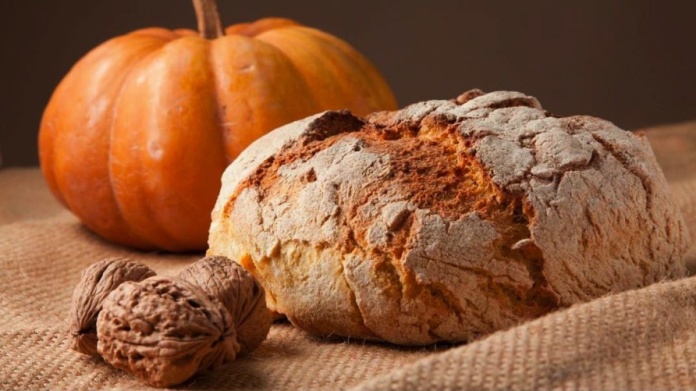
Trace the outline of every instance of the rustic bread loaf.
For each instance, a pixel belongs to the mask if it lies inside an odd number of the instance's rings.
[[[378,113],[363,119],[346,112],[325,112],[277,129],[250,146],[225,172],[210,231],[208,255],[223,255],[237,260],[263,284],[270,308],[286,315],[293,324],[314,334],[383,340],[399,344],[423,344],[465,341],[581,301],[686,275],[682,257],[687,248],[687,230],[646,139],[620,129],[609,122],[586,116],[557,118],[544,111],[536,99],[517,92],[482,93],[474,89],[453,101],[426,101],[398,111]]]

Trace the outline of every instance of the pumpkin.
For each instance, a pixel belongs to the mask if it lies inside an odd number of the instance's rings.
[[[111,39],[91,51],[72,68],[55,90],[44,112],[39,132],[39,153],[42,172],[53,194],[90,229],[109,241],[141,249],[161,249],[175,252],[205,249],[211,211],[220,187],[220,178],[225,168],[251,142],[276,127],[324,110],[348,108],[359,115],[396,108],[395,99],[386,82],[370,62],[345,42],[331,35],[287,19],[269,18],[222,29],[214,0],[194,0],[200,31],[147,28]]]

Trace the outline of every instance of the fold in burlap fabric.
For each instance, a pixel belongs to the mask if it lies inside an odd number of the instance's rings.
[[[267,341],[251,356],[237,360],[215,372],[198,376],[180,387],[199,389],[352,389],[356,390],[461,389],[696,389],[696,277],[667,282],[582,304],[458,347],[444,346],[413,349],[343,340],[336,341],[313,338],[287,324],[274,325]],[[146,389],[127,374],[112,368],[99,359],[83,356],[68,349],[66,316],[73,288],[82,270],[91,263],[108,256],[128,256],[147,263],[159,273],[173,275],[202,254],[179,256],[155,253],[139,253],[105,243],[82,227],[75,218],[57,204],[48,192],[37,169],[0,170],[0,389]],[[676,199],[683,209],[693,239],[696,234],[696,122],[648,132]],[[691,270],[696,263],[696,247],[692,247],[687,258]]]

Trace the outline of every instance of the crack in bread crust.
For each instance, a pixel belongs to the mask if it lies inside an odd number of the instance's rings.
[[[668,194],[666,184],[647,144],[606,122],[587,117],[556,118],[545,112],[534,98],[515,92],[482,93],[474,90],[453,101],[424,101],[399,111],[376,113],[362,121],[344,113],[311,121],[346,131],[291,129],[278,132],[278,148],[259,157],[241,155],[245,163],[228,167],[227,179],[214,213],[208,252],[241,259],[266,288],[272,309],[285,313],[295,325],[316,334],[381,340],[409,345],[466,341],[578,302],[665,279],[683,276],[685,272],[681,259],[687,247],[682,218]],[[313,129],[306,121],[296,126]],[[638,190],[644,198],[632,196]]]

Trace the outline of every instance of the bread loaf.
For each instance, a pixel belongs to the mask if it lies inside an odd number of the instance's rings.
[[[382,112],[360,119],[347,112],[325,112],[279,128],[251,145],[225,172],[209,235],[209,255],[223,255],[239,261],[266,288],[268,307],[286,315],[294,325],[314,334],[379,340],[408,345],[466,341],[573,304],[663,280],[682,277],[686,273],[682,258],[687,248],[687,230],[647,140],[597,118],[585,116],[555,117],[544,111],[536,99],[517,92],[483,93],[474,89],[451,101],[425,101],[394,112]]]

